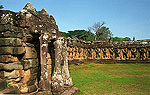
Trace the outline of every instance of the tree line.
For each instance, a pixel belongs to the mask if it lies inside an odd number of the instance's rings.
[[[87,30],[75,30],[66,32],[62,32],[62,33],[65,37],[76,38],[87,41],[100,41],[112,39],[112,41],[128,41],[132,40],[128,37],[123,37],[125,38],[121,37],[112,37],[113,35],[109,28],[103,25],[106,23],[104,22],[101,23],[99,22],[96,23],[92,26],[87,28],[89,29]]]

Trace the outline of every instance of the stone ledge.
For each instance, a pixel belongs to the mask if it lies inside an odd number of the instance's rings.
[[[0,44],[1,42],[0,46],[22,46],[22,40],[18,38],[0,38]]]
[[[21,62],[15,62],[13,63],[7,63],[9,64],[0,63],[0,67],[1,66],[4,68],[0,68],[0,69],[12,71],[10,70],[18,70],[23,69],[23,64],[22,66]]]
[[[8,55],[0,55],[0,62],[3,63],[18,62],[19,60],[16,56]]]
[[[0,32],[0,37],[3,38],[23,38],[23,35],[25,34],[21,33],[14,32],[8,31],[4,31]]]
[[[17,55],[24,54],[25,52],[25,48],[23,47],[0,47],[0,54],[5,55],[10,55],[8,54]]]
[[[1,91],[0,90],[0,94],[18,94],[19,92],[18,88],[16,87],[14,87],[10,86],[12,87],[7,87],[7,88]]]

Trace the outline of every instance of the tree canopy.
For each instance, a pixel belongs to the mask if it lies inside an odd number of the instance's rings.
[[[112,34],[109,28],[105,26],[102,26],[106,23],[105,22],[99,23],[101,22],[98,22],[96,23],[92,26],[88,28],[89,30],[90,31],[95,33],[95,40],[108,40]]]
[[[95,39],[95,34],[89,31],[83,30],[76,30],[72,31],[68,31],[67,33],[65,32],[60,32],[66,37],[68,37],[75,38],[75,37],[82,40],[89,41],[94,41]],[[130,41],[132,40],[128,37],[123,37],[125,38],[121,37],[112,37],[112,40],[115,41]],[[97,34],[100,39],[98,40],[103,39],[107,39],[105,38],[109,39],[107,37],[109,36],[105,34]],[[104,27],[100,28],[104,30],[102,31],[105,31],[105,33],[110,32],[109,29],[110,28]]]
[[[132,40],[128,37],[123,37],[125,38],[121,37],[113,37],[113,41],[130,41]]]
[[[4,8],[3,5],[0,5],[0,9]]]
[[[82,40],[89,41],[93,41],[94,40],[94,36],[95,36],[92,32],[84,30],[75,30],[73,31],[68,31],[68,33],[62,32],[62,34],[66,37],[68,37],[75,38],[75,37]]]

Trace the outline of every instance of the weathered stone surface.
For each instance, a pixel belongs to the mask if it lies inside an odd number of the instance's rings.
[[[23,42],[32,42],[33,36],[30,34],[26,34],[23,40],[25,41]]]
[[[30,69],[31,73],[32,74],[36,74],[40,71],[38,67],[34,67],[36,68],[32,68]]]
[[[0,55],[0,62],[18,62],[20,60],[16,57],[11,55]]]
[[[12,25],[16,24],[16,13],[8,10],[2,10],[4,11],[0,10],[0,24],[11,24]]]
[[[29,69],[25,71],[24,70],[24,75],[21,81],[21,83],[28,83],[26,84],[30,85],[31,81],[36,80],[37,76],[37,71],[36,73],[32,73],[34,72],[30,69]]]
[[[21,81],[21,83],[28,83],[26,82],[30,81],[30,79],[31,75],[30,70],[27,70],[23,72],[23,77]]]
[[[14,32],[8,31],[2,31],[4,32],[0,32],[0,37],[5,38],[9,38],[7,37],[14,38],[23,38],[23,33]]]
[[[39,84],[39,88],[42,90],[50,90],[51,89],[48,77],[47,64],[48,59],[47,61],[48,49],[48,39],[49,37],[47,32],[46,32],[42,34],[41,35],[39,39],[40,39],[40,59],[41,73]]]
[[[29,89],[27,86],[27,84],[25,84],[20,87],[20,92],[24,94],[24,93],[28,93]]]
[[[79,93],[81,91],[79,89],[75,87],[71,87],[70,89],[70,87],[66,87],[65,90],[61,95],[74,95],[75,93]]]
[[[7,86],[6,80],[0,78],[0,91],[6,88]]]
[[[51,91],[40,91],[35,95],[53,95]]]
[[[18,38],[0,38],[0,46],[22,46],[22,40]]]
[[[4,95],[3,94],[5,95],[6,93],[6,95],[11,94],[19,94],[19,89],[17,87],[13,87],[11,86],[7,88],[1,91],[0,90],[0,94]]]
[[[23,60],[22,63],[25,70],[29,69],[30,68],[34,68],[38,66],[39,65],[38,60],[39,59],[29,59],[27,60]]]
[[[19,70],[13,70],[12,72],[8,72],[4,71],[4,77],[7,79],[16,78],[20,77],[20,74]]]
[[[31,92],[33,92],[37,90],[37,86],[35,85],[30,85],[32,86],[28,86],[28,90],[29,94]]]
[[[27,81],[27,85],[29,86],[34,85],[37,80],[35,79],[33,80]]]
[[[7,83],[12,84],[10,85],[15,84],[21,81],[21,77],[20,77],[13,79],[14,78],[10,79],[7,79]]]
[[[0,63],[1,66],[3,66],[3,70],[18,70],[23,69],[23,64],[22,66],[21,62],[16,62],[12,63],[7,63],[9,64]]]
[[[0,32],[11,31],[11,32],[24,33],[24,30],[22,28],[18,27],[8,24],[4,25],[0,25]]]
[[[28,58],[32,59],[30,58],[34,59],[32,58],[37,58],[37,53],[34,47],[25,47],[26,52],[23,58],[24,59],[30,59]]]
[[[4,76],[4,71],[0,71],[0,78],[2,79],[6,78]]]
[[[54,71],[54,63],[56,67],[56,73],[55,71],[53,79],[54,90],[59,92],[57,93],[62,93],[64,89],[63,85],[71,85],[72,81],[69,74],[67,60],[66,55],[68,54],[64,51],[67,49],[66,44],[65,42],[64,44],[64,39],[61,39],[62,35],[59,31],[54,18],[48,14],[48,12],[44,9],[38,13],[32,5],[31,3],[28,3],[20,12],[16,13],[9,11],[4,11],[0,12],[0,78],[6,79],[7,82],[13,86],[17,86],[18,87],[20,92],[23,93],[27,94],[29,93],[37,90],[37,86],[39,86],[40,90],[44,90],[44,94],[52,94],[51,88],[51,84],[52,80],[51,76]],[[55,45],[56,50],[54,52],[54,41],[57,40],[57,45]],[[41,63],[39,66],[39,61],[41,61]],[[39,42],[39,38],[40,36],[40,40]],[[56,55],[53,54],[56,53]],[[51,47],[53,48],[48,48]]]
[[[25,48],[23,47],[0,47],[0,54],[6,55],[6,54],[10,55],[9,54],[15,55],[24,54],[25,52]]]
[[[22,44],[24,45],[22,46],[26,47],[30,47],[34,48],[35,47],[34,44],[28,43],[27,42]]]

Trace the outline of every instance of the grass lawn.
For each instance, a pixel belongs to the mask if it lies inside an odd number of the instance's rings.
[[[75,87],[79,88],[81,91],[82,92],[76,95],[150,95],[150,64],[82,64],[78,66],[73,66],[69,67],[71,76],[73,78],[73,82],[75,85]]]

